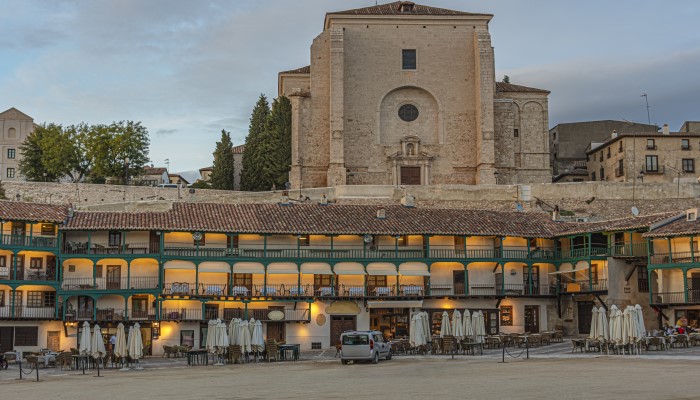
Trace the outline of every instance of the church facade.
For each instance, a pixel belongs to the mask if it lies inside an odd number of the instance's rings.
[[[548,91],[495,81],[494,54],[488,27],[492,15],[449,10],[404,1],[326,14],[323,32],[315,38],[311,46],[309,66],[279,73],[278,94],[290,97],[292,104],[292,161],[290,180],[293,188],[364,184],[379,185],[498,184],[551,182],[548,137]]]

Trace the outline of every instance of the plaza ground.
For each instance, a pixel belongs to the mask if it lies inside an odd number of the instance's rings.
[[[694,384],[700,364],[697,348],[645,353],[640,356],[610,356],[593,353],[571,353],[567,342],[532,350],[530,360],[508,358],[505,364],[500,363],[500,350],[489,350],[482,356],[398,356],[377,365],[363,364],[342,366],[331,351],[305,352],[301,362],[251,363],[240,365],[187,367],[183,359],[150,358],[144,361],[145,370],[124,372],[112,369],[102,371],[103,378],[96,378],[94,369],[83,376],[81,371],[40,370],[41,382],[15,380],[19,374],[15,365],[6,371],[0,371],[0,384],[3,398],[54,399],[94,399],[97,395],[104,397],[163,399],[215,399],[274,398],[337,399],[380,396],[387,399],[440,398],[504,399],[675,399],[699,398]],[[520,352],[517,348],[508,350],[515,355]]]

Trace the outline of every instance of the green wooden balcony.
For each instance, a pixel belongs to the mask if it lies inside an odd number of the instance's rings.
[[[687,291],[665,292],[653,293],[651,297],[651,305],[696,305],[700,304],[700,289],[688,289]]]
[[[15,235],[0,235],[0,239],[3,248],[15,248],[31,250],[57,251],[57,238],[53,236]]]

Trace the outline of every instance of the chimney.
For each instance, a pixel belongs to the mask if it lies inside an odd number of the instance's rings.
[[[553,211],[552,213],[552,217],[553,221],[558,221],[560,218],[560,214],[559,207],[557,206],[555,206]]]
[[[324,205],[328,205],[328,200],[325,194],[326,193],[322,194],[321,203],[319,204]]]
[[[286,206],[290,205],[289,199],[288,192],[284,191],[282,197],[280,204],[281,205]]]
[[[669,125],[668,124],[664,124],[662,129],[663,135],[669,135],[670,133],[669,129]]]
[[[405,207],[414,207],[414,197],[408,194],[401,198],[401,204]]]
[[[376,215],[378,220],[379,219],[386,219],[386,209],[380,208],[382,209],[378,209]]]
[[[613,130],[612,135],[611,133],[611,138],[614,139],[618,137],[618,134],[616,130]]]

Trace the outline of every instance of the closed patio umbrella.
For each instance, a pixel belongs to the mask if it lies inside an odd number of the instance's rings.
[[[218,319],[215,328],[216,333],[215,338],[215,343],[216,353],[219,358],[217,365],[223,365],[222,357],[229,343],[229,339],[226,324]]]
[[[115,357],[117,357],[122,360],[127,356],[127,345],[126,336],[123,323],[119,323],[118,328],[117,326],[116,342],[113,349]],[[124,367],[123,369],[127,370],[128,368]]]
[[[251,337],[249,327],[249,322],[244,320],[239,324],[238,342],[241,347],[243,354],[252,352],[251,341]]]
[[[251,337],[252,338],[253,333],[255,325],[256,320],[254,319],[256,318],[251,318],[249,321],[248,329],[249,329]]]
[[[236,318],[233,318],[229,325],[229,333],[228,331],[230,345],[234,345],[238,344],[237,342],[239,323],[240,325],[240,319]]]
[[[92,348],[91,353],[92,357],[96,359],[101,359],[106,353],[104,342],[101,331],[99,325],[95,324],[94,328],[94,332],[92,337],[91,348]]]
[[[86,320],[83,324],[81,334],[79,350],[80,354],[85,355],[91,355],[92,351],[92,346],[90,331],[90,325]]]
[[[638,332],[639,330],[638,337],[640,339],[646,337],[646,330],[642,308],[639,304],[635,304],[635,309],[637,317],[638,325]]]
[[[210,353],[215,353],[215,345],[217,332],[216,328],[217,324],[217,320],[209,320],[207,328],[207,335],[205,343],[205,349]]]
[[[429,314],[424,311],[420,313],[422,319],[421,322],[422,327],[425,341],[427,342],[431,341],[432,337],[431,327]]]
[[[143,341],[140,326],[137,322],[133,327],[133,331],[130,332],[129,341],[127,344],[127,347],[129,355],[132,359],[137,361],[138,365],[135,369],[142,369],[140,366],[140,360],[143,356]]]
[[[598,339],[598,318],[599,312],[597,307],[593,307],[592,310],[592,316],[590,328],[589,337],[591,339]]]
[[[462,321],[463,319],[463,332],[464,336],[470,338],[474,336],[474,335],[471,316],[468,310],[464,310],[463,316]]]
[[[264,351],[265,344],[262,329],[262,324],[259,320],[255,322],[254,327],[253,333],[251,339],[251,346],[254,352],[259,353]]]
[[[416,314],[413,314],[410,320],[409,329],[409,343],[413,346],[415,347],[416,345],[415,339],[417,331],[416,327],[417,323],[417,322],[420,318],[419,313],[414,313]]]
[[[456,310],[453,312],[452,323],[452,331],[455,338],[460,339],[460,340],[464,338],[463,325],[462,316],[460,312],[461,311]]]
[[[475,311],[472,315],[472,328],[474,333],[475,341],[478,343],[484,343],[486,334],[485,329],[484,317],[482,311]]]
[[[452,331],[451,326],[449,315],[447,311],[443,311],[441,325],[440,337],[450,336],[452,335]]]
[[[598,311],[597,318],[598,316],[597,329],[597,336],[598,340],[603,340],[601,341],[609,342],[610,338],[608,321],[605,309],[601,307]]]

